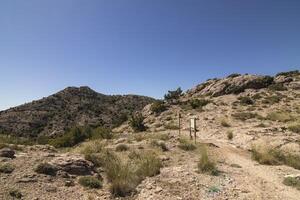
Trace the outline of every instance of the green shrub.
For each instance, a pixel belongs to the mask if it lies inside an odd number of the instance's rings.
[[[300,74],[299,70],[293,70],[295,71],[281,72],[275,75],[278,76],[295,76]]]
[[[264,97],[266,98],[261,102],[265,104],[270,104],[271,105],[277,103],[279,103],[281,101],[282,97],[275,95],[271,96]]]
[[[181,96],[183,92],[180,87],[175,90],[173,91],[168,91],[168,93],[164,95],[164,98],[167,102],[172,103],[177,100],[178,100],[180,96]]]
[[[181,138],[179,139],[179,143],[178,147],[186,151],[192,151],[196,149],[197,148],[193,142],[188,140],[189,139]]]
[[[92,131],[91,139],[112,139],[113,137],[113,133],[112,135],[111,129],[110,129],[103,127],[98,127],[93,130]]]
[[[120,152],[122,151],[126,151],[130,148],[125,144],[118,144],[116,147],[116,151]]]
[[[272,90],[273,91],[284,91],[288,89],[282,84],[284,83],[275,83],[273,84],[269,86],[268,85],[268,89]]]
[[[48,163],[42,163],[38,164],[34,170],[34,171],[38,173],[43,174],[54,176],[57,174],[55,173],[59,170],[56,167]]]
[[[58,148],[65,147],[71,147],[82,142],[86,139],[90,137],[91,137],[91,132],[92,132],[91,128],[87,127],[75,127],[71,129],[63,135],[54,139],[52,139],[48,142],[52,145]]]
[[[149,151],[145,151],[139,156],[135,159],[136,164],[138,167],[136,174],[141,178],[139,179],[143,179],[147,177],[151,177],[156,175],[160,173],[160,169],[162,166],[160,159],[158,158],[154,152]]]
[[[299,190],[300,190],[300,179],[296,177],[285,177],[283,183],[284,184],[288,186],[294,187]]]
[[[79,180],[79,184],[85,187],[92,188],[101,188],[102,186],[102,182],[98,179],[92,176],[83,176],[85,177],[80,177]]]
[[[229,75],[228,74],[227,78],[233,78],[241,76],[242,75],[238,73],[234,73]]]
[[[250,97],[246,96],[241,96],[239,97],[238,98],[238,99],[240,103],[240,104],[245,105],[250,105],[254,104],[254,102]]]
[[[201,108],[205,106],[210,103],[211,103],[211,101],[206,99],[193,99],[189,100],[189,102],[190,106],[194,109]]]
[[[156,114],[159,114],[165,111],[166,109],[167,111],[167,108],[163,101],[157,101],[155,102],[151,105],[150,110]]]
[[[232,131],[228,131],[227,134],[227,138],[230,140],[234,139],[233,138],[233,132]]]
[[[22,194],[18,189],[10,189],[9,191],[9,195],[14,198],[19,199],[21,199],[23,195]]]
[[[267,114],[266,119],[272,120],[273,121],[286,122],[294,120],[294,117],[289,113],[281,111],[275,111],[277,112],[272,112]]]
[[[242,112],[238,113],[235,113],[231,115],[236,119],[244,121],[246,121],[246,120],[258,117],[259,116],[255,113],[247,112]]]
[[[12,164],[6,163],[4,164],[0,164],[0,173],[5,173],[9,174],[13,172],[15,168]]]
[[[145,127],[143,120],[144,122],[144,118],[141,113],[135,113],[137,114],[133,114],[130,119],[129,122],[129,124],[131,127],[135,132],[144,131],[146,130],[146,125]]]
[[[209,159],[206,147],[201,147],[200,150],[200,159],[198,163],[198,168],[199,172],[206,173],[208,173],[212,175],[218,175],[218,170],[217,170],[215,162]]]
[[[288,126],[288,129],[293,132],[298,133],[300,133],[300,122],[295,123]]]

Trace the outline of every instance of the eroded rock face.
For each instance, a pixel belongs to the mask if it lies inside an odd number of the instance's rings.
[[[192,95],[196,93],[199,95],[206,95],[219,96],[229,94],[238,94],[245,91],[247,89],[258,89],[265,88],[274,83],[274,81],[273,77],[268,76],[246,75],[242,75],[238,76],[230,76],[226,78],[222,79],[217,79],[209,80],[206,82],[195,87],[187,92],[188,94]]]
[[[14,158],[15,152],[15,151],[9,148],[3,148],[1,149],[0,150],[0,157]]]
[[[64,171],[70,174],[77,175],[88,175],[92,174],[94,166],[92,165],[94,164],[86,160],[81,156],[79,155],[75,155],[63,154],[58,157],[54,158],[50,163],[49,161],[50,164],[56,167],[60,170]]]

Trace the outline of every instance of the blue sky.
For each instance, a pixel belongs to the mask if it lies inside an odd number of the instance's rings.
[[[280,71],[299,69],[300,57],[300,0],[250,0],[129,0],[0,0],[0,110],[4,109],[47,96],[69,86],[76,86],[87,85],[99,92],[107,94],[122,94],[133,93],[161,98],[166,91],[180,86],[185,90],[209,78],[224,76],[234,72],[260,74],[273,74]]]

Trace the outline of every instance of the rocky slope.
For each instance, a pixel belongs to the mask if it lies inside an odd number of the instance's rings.
[[[130,112],[141,110],[146,105],[154,101],[154,99],[148,97],[133,95],[115,95],[111,96],[98,93],[87,87],[69,87],[51,96],[0,112],[0,132],[12,134],[19,136],[32,136],[43,135],[50,136],[62,134],[68,128],[78,125],[86,125],[97,126],[101,125],[111,127],[115,126],[121,123]]]

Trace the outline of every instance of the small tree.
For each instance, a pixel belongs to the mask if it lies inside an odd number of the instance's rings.
[[[170,103],[171,102],[173,102],[179,99],[179,98],[182,94],[183,92],[181,88],[180,87],[175,90],[173,91],[168,91],[168,93],[164,95],[165,100]]]
[[[152,112],[156,113],[154,114],[159,114],[167,109],[167,108],[163,101],[157,101],[153,103],[150,108]]]
[[[144,118],[141,113],[136,113],[132,115],[129,121],[129,124],[135,132],[144,131],[146,130],[146,126],[145,126],[143,121],[144,119]]]

